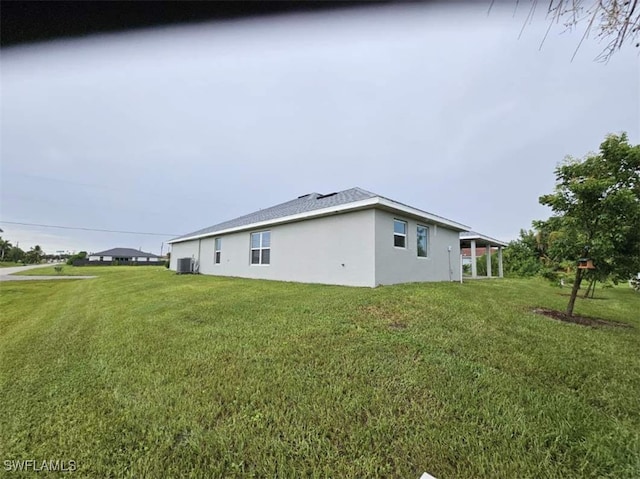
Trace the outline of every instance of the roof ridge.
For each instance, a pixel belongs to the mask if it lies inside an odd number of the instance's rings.
[[[351,190],[356,190],[365,194],[374,195],[372,196],[379,197],[383,197],[377,193],[373,192],[370,191],[357,186],[350,189]],[[344,190],[347,191],[349,190]]]
[[[134,252],[142,255],[153,256],[157,256],[156,254],[148,252],[143,251],[139,249],[127,247],[113,247],[115,248],[110,248],[106,250],[91,253],[90,256],[107,256],[120,254],[124,253],[126,254],[130,254]]]

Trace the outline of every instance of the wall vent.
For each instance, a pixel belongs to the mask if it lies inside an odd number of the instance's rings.
[[[337,195],[337,192],[333,192],[331,193],[322,195],[318,195],[316,199],[321,199],[329,197],[336,195]]]

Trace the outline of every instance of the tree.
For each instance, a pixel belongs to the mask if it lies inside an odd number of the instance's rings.
[[[539,273],[542,268],[541,258],[543,254],[543,249],[539,243],[538,239],[538,235],[535,231],[520,229],[520,237],[516,240],[510,242],[504,251],[505,273],[517,276],[533,276]]]
[[[487,268],[487,255],[486,253],[476,258],[476,266],[477,274],[481,276],[487,276],[488,273]],[[495,272],[498,271],[499,266],[498,257],[495,253],[491,255],[491,262],[492,274],[495,275]]]
[[[545,222],[539,222],[544,226],[553,225],[549,229],[555,235],[549,249],[556,261],[572,258],[575,264],[580,258],[587,257],[593,260],[600,278],[607,277],[615,281],[628,278],[635,272],[640,271],[640,145],[633,146],[629,144],[627,134],[610,135],[601,143],[599,154],[591,154],[582,159],[569,157],[555,169],[556,185],[553,193],[541,196],[539,202],[552,208],[555,215]],[[576,298],[584,275],[583,269],[577,268],[567,311],[572,316]]]
[[[87,251],[81,251],[69,257],[66,262],[69,265],[73,265],[74,261],[77,260],[81,260],[86,259],[87,255]]]
[[[576,53],[584,39],[594,32],[601,41],[608,41],[608,43],[597,59],[606,61],[627,42],[639,47],[638,38],[640,34],[640,5],[638,0],[550,0],[546,2],[547,8],[547,16],[550,22],[549,29],[552,25],[561,23],[568,29],[573,30],[582,24],[586,24],[582,38],[576,49]],[[530,11],[526,21],[530,21],[539,3],[538,0],[531,0]]]
[[[36,246],[31,248],[25,255],[25,262],[31,264],[39,264],[42,260],[44,253],[40,246],[36,244]]]
[[[0,261],[4,261],[6,253],[12,248],[12,247],[11,243],[7,240],[2,239],[2,237],[0,237]]]
[[[20,262],[24,261],[25,253],[22,249],[16,246],[12,246],[7,252],[5,256],[5,260],[7,261],[16,262]]]

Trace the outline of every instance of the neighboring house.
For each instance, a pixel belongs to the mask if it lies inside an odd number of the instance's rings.
[[[379,285],[411,282],[460,280],[460,246],[459,233],[468,229],[465,225],[406,205],[359,188],[324,195],[316,193],[303,195],[293,200],[191,233],[169,241],[172,247],[170,268],[177,271],[178,259],[192,258],[197,271],[202,274],[303,282],[373,287]]]
[[[158,256],[153,254],[130,248],[114,248],[108,250],[95,253],[91,253],[88,257],[89,262],[118,262],[119,264],[126,263],[156,263],[162,259]]]
[[[495,248],[477,247],[476,248],[476,256],[479,257],[485,255],[487,251],[487,249],[490,249],[492,254],[496,251]],[[472,253],[472,249],[469,247],[461,247],[461,255],[465,258],[470,258]],[[461,233],[462,236],[465,233]],[[464,241],[463,237],[461,241]]]

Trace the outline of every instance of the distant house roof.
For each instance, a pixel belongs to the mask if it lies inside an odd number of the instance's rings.
[[[317,217],[336,213],[368,208],[375,206],[392,211],[399,211],[414,217],[423,218],[458,231],[465,231],[468,227],[448,219],[423,211],[356,187],[342,191],[326,194],[310,193],[289,201],[224,222],[172,239],[167,243],[176,243],[189,240],[256,227],[261,227]]]
[[[150,253],[145,252],[131,248],[113,248],[105,251],[93,253],[88,256],[98,256],[125,257],[140,257],[155,258],[159,258],[157,255]]]

